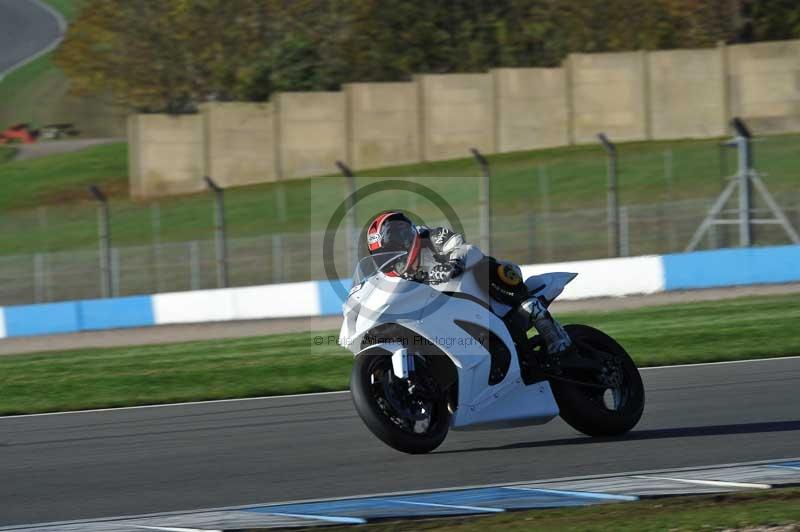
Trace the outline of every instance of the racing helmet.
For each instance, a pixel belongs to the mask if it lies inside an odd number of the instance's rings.
[[[401,276],[409,272],[415,265],[419,256],[420,248],[420,237],[416,226],[405,214],[399,211],[387,211],[377,216],[370,224],[367,231],[367,242],[369,251],[376,263],[377,268],[391,276]]]

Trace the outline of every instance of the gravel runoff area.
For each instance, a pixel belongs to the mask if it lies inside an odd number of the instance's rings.
[[[89,348],[99,348],[138,345],[153,345],[187,341],[241,338],[274,334],[310,332],[338,329],[341,324],[341,316],[328,316],[324,317],[276,319],[168,325],[149,327],[85,332],[42,336],[0,339],[0,355],[5,355]],[[554,315],[563,312],[617,310],[753,296],[800,293],[800,282],[791,284],[763,285],[683,291],[648,295],[555,302],[552,308]]]

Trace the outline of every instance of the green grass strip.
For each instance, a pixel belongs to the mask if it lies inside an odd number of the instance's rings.
[[[627,532],[668,531],[672,532],[693,531],[738,530],[761,526],[783,526],[800,524],[800,489],[791,488],[765,491],[718,495],[669,498],[577,508],[509,512],[485,517],[472,517],[420,520],[413,521],[413,527],[408,521],[392,522],[361,526],[357,530],[368,532],[376,530],[391,532],[412,529],[416,531],[483,532],[488,530],[560,532],[573,531],[604,531]],[[331,531],[352,530],[352,526],[325,528]],[[799,528],[787,528],[782,530],[796,530]]]
[[[151,346],[79,350],[63,352],[0,357],[0,414],[18,414],[135,405],[341,390],[347,388],[352,356],[336,344],[315,345],[314,336],[336,335],[335,330],[317,333],[289,334],[231,340],[203,341]],[[560,316],[566,322],[584,323],[600,328],[618,339],[628,350],[640,366],[648,366],[800,355],[800,342],[797,338],[797,325],[800,321],[800,300],[797,295],[737,299],[600,313],[578,313]]]

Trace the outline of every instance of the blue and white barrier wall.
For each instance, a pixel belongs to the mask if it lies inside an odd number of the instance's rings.
[[[275,318],[308,317],[340,314],[342,301],[328,281],[310,281],[306,282],[92,300],[53,303],[0,308],[0,338],[170,324]],[[575,299],[657,293],[665,291],[800,281],[800,245],[756,248],[716,250],[679,254],[568,262],[521,266],[525,276],[554,271],[578,272],[578,277],[566,287],[561,299]],[[346,289],[350,281],[344,281]]]

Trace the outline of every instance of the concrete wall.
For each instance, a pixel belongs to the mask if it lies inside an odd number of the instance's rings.
[[[271,103],[210,103],[202,106],[205,131],[205,152],[207,173],[214,178],[217,183],[225,187],[275,181],[278,177],[275,153],[275,132],[274,115]]]
[[[691,138],[704,138],[724,135],[728,127],[725,93],[725,83],[724,48],[717,49],[661,51],[648,53],[651,138],[658,139]]]
[[[505,68],[493,70],[495,87],[497,131],[496,135],[498,152],[516,151],[567,145],[569,141],[567,120],[568,108],[564,68]]]
[[[494,84],[491,74],[444,74],[417,76],[421,98],[423,118],[422,160],[426,161],[470,157],[469,149],[474,147],[486,153],[496,152],[495,131],[495,109]]]
[[[566,63],[571,106],[572,140],[576,143],[592,143],[597,141],[596,136],[598,132],[604,132],[614,141],[642,140],[648,138],[647,113],[647,97],[646,54],[642,52],[583,54],[571,54]]]
[[[336,173],[335,160],[348,162],[345,94],[341,92],[278,93],[275,102],[278,112],[279,163],[280,173],[283,178],[293,178]]]
[[[174,116],[151,114],[131,115],[128,120],[129,160],[129,172],[132,196],[139,198],[194,192],[203,190],[205,186],[202,179],[205,174],[204,137],[203,119],[201,115],[186,115]]]
[[[413,83],[358,83],[345,85],[349,119],[348,143],[349,147],[349,160],[352,168],[359,169],[413,163],[421,161],[420,130],[420,117],[417,85]]]
[[[729,46],[727,50],[728,60],[728,75],[731,116],[741,116],[755,133],[783,133],[800,129],[800,40]]]
[[[496,69],[486,74],[422,74],[409,83],[358,83],[345,86],[343,92],[283,93],[275,95],[272,104],[213,104],[204,106],[202,117],[133,116],[129,124],[131,188],[136,197],[183,193],[203,189],[200,178],[205,171],[225,186],[231,186],[336,173],[335,161],[341,160],[358,169],[467,157],[472,146],[489,153],[597,142],[596,134],[604,131],[614,142],[692,137],[705,138],[726,135],[731,116],[742,116],[757,134],[800,131],[800,40],[692,50],[587,54],[572,54],[561,68]]]

